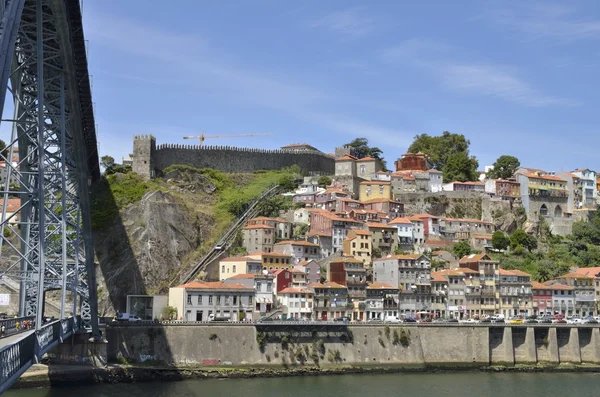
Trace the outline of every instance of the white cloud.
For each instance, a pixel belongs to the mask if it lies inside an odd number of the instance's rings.
[[[486,7],[482,20],[490,21],[507,27],[512,30],[524,33],[534,39],[546,37],[563,40],[567,42],[583,39],[600,39],[600,20],[580,15],[579,10],[569,6],[565,3],[561,4],[546,2],[526,2],[520,1],[510,3],[502,2],[497,6]]]
[[[567,99],[551,96],[538,91],[520,77],[514,68],[509,68],[499,65],[484,64],[477,62],[459,62],[455,60],[457,51],[442,43],[426,39],[408,39],[396,46],[380,51],[380,58],[386,63],[407,65],[420,68],[439,79],[442,85],[455,92],[494,97],[510,102],[531,107],[540,107],[558,105],[575,105],[575,102]]]
[[[438,69],[437,71],[445,86],[456,91],[477,94],[499,98],[507,101],[532,107],[541,107],[555,105],[573,105],[574,103],[565,99],[548,96],[536,91],[526,82],[518,78],[513,72],[494,66],[471,64],[462,65],[458,64],[450,64]]]
[[[365,11],[363,7],[355,7],[349,9],[332,12],[321,17],[313,22],[312,26],[315,27],[325,28],[349,38],[353,38],[365,36],[372,32],[375,26],[375,21],[371,18],[365,15]]]
[[[116,51],[158,62],[163,69],[158,77],[171,76],[174,83],[180,79],[187,85],[211,84],[216,86],[214,91],[229,101],[274,110],[297,118],[304,119],[330,132],[347,133],[353,130],[370,138],[378,144],[386,143],[394,131],[352,118],[324,113],[322,109],[329,105],[342,103],[352,99],[343,96],[339,98],[323,89],[275,77],[273,73],[267,75],[241,66],[228,54],[214,48],[203,38],[176,34],[163,31],[156,27],[145,26],[94,10],[86,19],[86,36],[93,43],[98,43]],[[106,134],[100,134],[104,142],[107,134],[114,135],[149,133],[157,130],[157,126],[149,126],[150,131],[143,126],[127,125],[127,121],[119,125],[113,124],[102,127],[102,121],[100,127]],[[124,141],[117,140],[107,143],[101,148],[104,153],[123,152]],[[352,26],[351,18],[342,23],[342,17],[336,25],[336,29]],[[365,31],[366,27],[358,23],[356,31]],[[178,126],[170,126],[168,130],[173,132]],[[177,140],[183,135],[191,134],[177,134]],[[120,78],[127,78],[123,74]]]

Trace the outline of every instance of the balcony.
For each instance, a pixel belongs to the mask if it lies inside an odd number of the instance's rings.
[[[358,285],[366,285],[367,281],[366,282],[366,278],[360,277],[350,277],[346,278],[346,284],[347,286]]]

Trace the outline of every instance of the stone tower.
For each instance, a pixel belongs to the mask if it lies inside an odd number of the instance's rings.
[[[156,140],[154,136],[150,135],[134,135],[133,150],[133,160],[132,171],[137,173],[147,179],[151,178],[155,176],[154,160],[156,148]]]
[[[336,147],[335,150],[335,157],[336,159],[348,155],[353,155],[353,151],[351,146],[346,145],[342,147]]]

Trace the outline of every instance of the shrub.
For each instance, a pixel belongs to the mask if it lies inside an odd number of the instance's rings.
[[[218,335],[214,333],[213,333],[211,334],[210,334],[209,338],[212,342],[213,341],[217,339],[218,339]]]
[[[405,329],[402,329],[400,333],[400,342],[403,347],[408,347],[410,344],[411,338],[410,331]]]
[[[259,347],[259,351],[264,352],[265,347],[267,342],[268,342],[268,335],[265,333],[261,332],[257,332],[256,339]]]
[[[393,345],[397,345],[400,344],[400,338],[398,333],[397,330],[394,330],[393,335],[393,342],[392,340]]]
[[[380,337],[379,339],[378,337],[379,344],[384,348],[386,347],[383,339]]]
[[[384,329],[385,335],[388,340],[390,339],[390,327],[387,325],[385,325]]]

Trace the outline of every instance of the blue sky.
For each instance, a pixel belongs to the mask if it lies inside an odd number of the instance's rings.
[[[600,4],[596,1],[547,2],[521,1],[434,1],[420,2],[398,1],[357,2],[351,1],[221,1],[179,0],[164,3],[144,0],[84,0],[84,20],[101,154],[110,154],[119,159],[131,151],[133,134],[155,134],[159,143],[191,143],[182,139],[183,135],[213,134],[272,133],[277,135],[264,137],[206,140],[207,144],[276,148],[290,143],[307,142],[327,152],[355,137],[364,137],[383,149],[389,164],[405,151],[417,133],[438,134],[445,130],[465,134],[471,141],[471,152],[479,158],[481,169],[502,154],[516,155],[524,165],[555,171],[582,168],[600,169],[598,122],[600,95],[597,85],[600,56]]]

